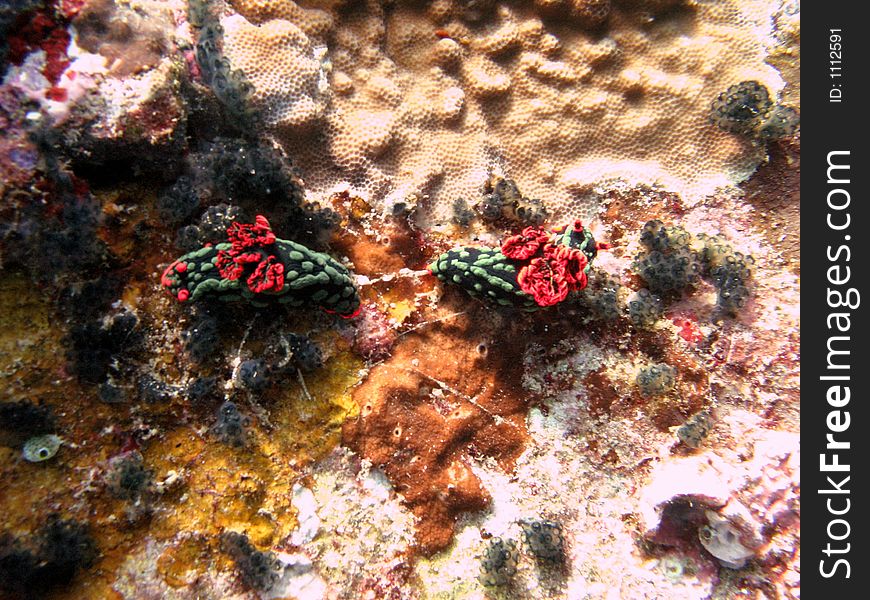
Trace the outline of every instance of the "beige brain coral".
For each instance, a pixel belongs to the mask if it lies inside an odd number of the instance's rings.
[[[745,180],[765,157],[765,148],[718,129],[709,120],[710,102],[737,81],[758,80],[775,95],[784,87],[781,76],[766,60],[778,3],[765,0],[686,1],[485,3],[492,6],[469,15],[467,2],[440,0],[431,3],[401,2],[386,10],[376,1],[353,10],[331,11],[333,27],[326,35],[334,85],[318,143],[300,145],[297,138],[277,138],[301,166],[311,194],[318,197],[350,183],[375,206],[387,209],[394,202],[417,198],[430,225],[449,221],[456,197],[477,203],[489,172],[514,178],[525,195],[543,200],[555,220],[594,216],[596,194],[617,182],[660,186],[679,193],[689,205],[725,186]]]
[[[240,15],[231,15],[220,20],[224,29],[223,51],[234,69],[240,69],[253,87],[251,103],[262,119],[266,127],[282,135],[287,135],[311,123],[323,115],[326,104],[326,76],[322,59],[324,49],[315,46],[304,32],[290,21],[273,19],[256,26]]]
[[[589,27],[599,26],[607,20],[611,10],[611,0],[535,0],[535,5],[541,10],[543,14],[555,17],[568,16],[575,18],[582,24]]]
[[[333,18],[329,12],[315,8],[308,9],[301,7],[292,0],[230,0],[232,7],[240,14],[253,23],[257,24],[276,19],[291,21],[309,36],[317,36],[322,35],[331,29],[333,25]]]

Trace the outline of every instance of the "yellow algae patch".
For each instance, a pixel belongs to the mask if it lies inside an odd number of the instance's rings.
[[[402,301],[393,302],[389,304],[387,313],[390,318],[395,320],[399,324],[403,323],[406,319],[416,311],[416,306],[414,300],[400,300]]]
[[[125,264],[133,265],[133,269],[142,268],[136,266],[142,251],[141,235],[137,235],[136,231],[140,224],[146,221],[146,216],[141,209],[131,214],[130,207],[153,206],[156,200],[156,192],[154,188],[133,183],[129,183],[108,189],[94,189],[94,198],[98,201],[107,220],[107,226],[98,229],[98,235],[111,249],[114,254]],[[155,217],[147,220],[153,222]]]
[[[180,476],[182,484],[164,495],[149,527],[149,533],[157,540],[170,541],[180,533],[197,535],[215,550],[219,534],[224,530],[243,531],[257,547],[266,548],[278,544],[296,528],[297,521],[292,502],[292,488],[312,462],[324,456],[339,443],[341,427],[347,417],[356,415],[357,408],[351,397],[351,390],[358,381],[363,362],[342,349],[319,371],[306,376],[304,387],[292,378],[284,382],[285,389],[268,409],[268,422],[253,428],[247,446],[232,447],[186,427],[171,430],[151,441],[144,452],[146,464],[155,471],[155,479],[160,480],[173,471]],[[184,544],[175,543],[162,554],[159,568],[169,586],[184,581],[188,572],[205,570],[207,562],[202,559],[202,542],[191,541]]]
[[[292,460],[301,466],[323,457],[339,443],[342,425],[346,419],[357,416],[358,407],[351,397],[352,388],[360,381],[360,372],[364,367],[363,361],[346,350],[341,350],[329,360],[323,368],[316,372],[304,375],[305,388],[299,383],[288,381],[286,394],[273,408],[270,417],[275,428],[263,448],[275,458],[286,462]]]
[[[174,588],[179,588],[189,585],[191,574],[197,572],[205,572],[210,565],[212,552],[205,540],[198,537],[187,537],[168,547],[159,557],[157,561],[157,571],[166,584]]]
[[[57,456],[45,463],[33,464],[23,461],[17,448],[0,454],[0,473],[3,483],[3,493],[0,502],[5,530],[14,530],[18,528],[25,530],[38,528],[44,521],[47,506],[52,506],[63,497],[66,491],[65,474],[66,470],[57,462],[66,449],[62,447]]]
[[[68,411],[67,404],[76,392],[75,386],[71,387],[62,369],[64,350],[61,344],[63,331],[52,326],[53,308],[41,291],[24,275],[10,272],[0,279],[0,356],[0,385],[4,401],[13,401],[21,399],[42,400],[52,405],[59,416]],[[3,483],[3,492],[0,496],[0,509],[3,515],[4,529],[9,531],[34,529],[44,522],[46,507],[53,506],[70,490],[69,468],[80,453],[63,444],[56,456],[50,460],[39,464],[28,463],[21,458],[21,440],[15,439],[15,432],[0,432],[3,437],[1,441],[11,446],[0,451],[0,479]],[[62,437],[74,434],[64,430]]]
[[[182,589],[198,578],[233,570],[219,548],[220,533],[225,530],[242,531],[261,550],[281,544],[297,526],[292,489],[312,464],[338,446],[342,423],[358,410],[350,395],[365,365],[338,342],[333,331],[322,334],[324,345],[335,347],[325,367],[305,376],[305,386],[293,376],[286,378],[260,406],[242,396],[232,398],[253,421],[246,446],[238,448],[219,442],[206,428],[212,421],[195,418],[189,426],[179,403],[144,405],[108,405],[100,402],[94,388],[80,386],[63,368],[66,350],[62,342],[66,332],[51,300],[34,287],[27,276],[9,272],[0,282],[0,381],[7,399],[42,399],[53,406],[65,444],[51,461],[34,465],[20,459],[20,446],[0,447],[0,476],[5,484],[0,502],[7,532],[23,536],[38,530],[48,510],[87,523],[101,555],[93,568],[79,573],[64,592],[68,597],[87,598],[124,597],[119,578],[129,557],[139,549],[144,536],[155,543],[156,576],[170,589]],[[111,456],[119,454],[134,430],[144,434],[140,451],[158,489],[148,501],[151,511],[144,510],[133,518],[132,502],[113,497],[105,485]],[[144,290],[138,301],[143,328],[150,318],[143,305],[154,301],[135,275],[126,288]],[[150,355],[159,364],[166,354]],[[124,295],[129,304],[136,305],[138,299]]]
[[[293,471],[277,472],[274,465],[253,442],[250,446],[234,448],[213,440],[205,440],[190,429],[182,428],[167,433],[149,446],[145,454],[147,463],[153,465],[159,477],[171,470],[181,474],[183,480],[182,491],[164,501],[164,505],[173,509],[160,513],[160,518],[150,526],[150,532],[158,539],[169,539],[181,531],[217,536],[224,528],[244,531],[256,540],[271,541],[280,522],[292,529],[295,520],[289,512],[289,505],[279,514],[270,514],[260,511],[267,495],[289,493],[290,481],[284,481],[294,476]]]
[[[40,289],[35,286],[26,275],[8,272],[0,280],[0,306],[4,307],[0,313],[0,381],[6,399],[16,393],[31,397],[53,387],[51,380],[62,378],[64,374],[58,370],[59,359],[65,353],[60,343],[64,332],[58,328],[51,328],[53,307]]]

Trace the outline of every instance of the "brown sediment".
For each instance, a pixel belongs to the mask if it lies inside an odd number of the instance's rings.
[[[339,192],[330,197],[330,204],[342,217],[341,229],[336,234],[333,240],[334,249],[352,259],[356,273],[365,274],[371,277],[394,273],[403,268],[422,269],[434,252],[424,235],[411,225],[410,215],[384,216],[373,212],[370,205],[361,198],[351,195],[347,192]]]
[[[463,306],[446,302],[427,318],[435,321],[465,308],[465,314],[434,322],[398,340],[391,357],[371,370],[366,381],[353,394],[361,415],[345,423],[342,442],[382,469],[418,519],[417,532],[418,551],[427,556],[446,547],[452,539],[455,521],[461,512],[484,509],[491,499],[470,467],[472,460],[490,458],[506,471],[512,470],[528,439],[524,419],[527,408],[520,381],[525,338],[504,316],[467,301]]]
[[[610,415],[613,406],[618,400],[620,396],[615,383],[604,371],[604,369],[599,369],[588,374],[584,381],[587,397],[587,404],[590,414],[595,417],[599,417],[605,415]]]
[[[333,194],[330,200],[332,207],[342,218],[341,228],[333,235],[332,246],[334,251],[350,259],[354,273],[373,279],[372,284],[363,286],[359,291],[364,303],[371,303],[383,313],[386,319],[392,319],[397,324],[401,324],[416,314],[420,299],[435,287],[436,279],[401,276],[402,270],[421,271],[434,252],[422,234],[411,226],[408,216],[385,217],[373,214],[369,205],[362,199],[345,192]],[[363,325],[357,336],[362,334],[367,325]]]
[[[639,188],[635,187],[629,190],[609,192],[606,196],[607,209],[600,215],[600,220],[605,226],[609,236],[607,240],[613,246],[611,250],[616,256],[622,256],[623,252],[622,247],[637,237],[639,228],[646,222],[653,219],[659,219],[667,223],[679,221],[685,211],[680,196],[674,193]]]
[[[654,338],[650,335],[635,336],[644,340],[635,350],[651,360],[663,362],[676,369],[675,387],[660,396],[645,397],[633,382],[626,389],[624,376],[612,373],[606,368],[601,368],[588,374],[583,381],[587,396],[587,404],[590,414],[595,417],[620,418],[630,418],[638,409],[661,431],[668,431],[670,427],[680,425],[690,416],[707,407],[710,396],[709,376],[704,363],[686,349],[681,347],[681,339],[674,335],[659,335]]]
[[[753,218],[759,229],[773,248],[781,253],[786,262],[786,267],[796,275],[800,274],[800,138],[792,138],[768,145],[770,161],[761,166],[754,176],[742,186],[746,194],[745,198],[754,208]]]

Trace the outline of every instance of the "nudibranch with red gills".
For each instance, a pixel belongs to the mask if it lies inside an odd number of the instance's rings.
[[[179,302],[195,301],[206,298],[216,298],[223,301],[247,301],[256,306],[265,306],[272,301],[295,307],[313,305],[346,318],[351,318],[359,312],[360,300],[349,271],[329,255],[315,251],[295,242],[276,238],[265,216],[258,215],[253,223],[233,222],[227,230],[228,242],[207,246],[187,254],[172,262],[163,272],[161,283]]]
[[[587,282],[587,275],[598,250],[608,246],[596,243],[591,233],[578,220],[570,227],[566,226],[548,232],[541,227],[527,227],[519,234],[506,238],[500,248],[460,247],[441,254],[427,268],[443,282],[459,285],[473,296],[505,306],[512,306],[522,310],[531,311],[557,304],[565,300],[570,293],[583,289]]]

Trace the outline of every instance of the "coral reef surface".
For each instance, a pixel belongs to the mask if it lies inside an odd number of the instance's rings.
[[[798,3],[772,0],[14,0],[0,3],[0,560],[0,599],[422,599],[800,598],[799,300],[800,28]]]

